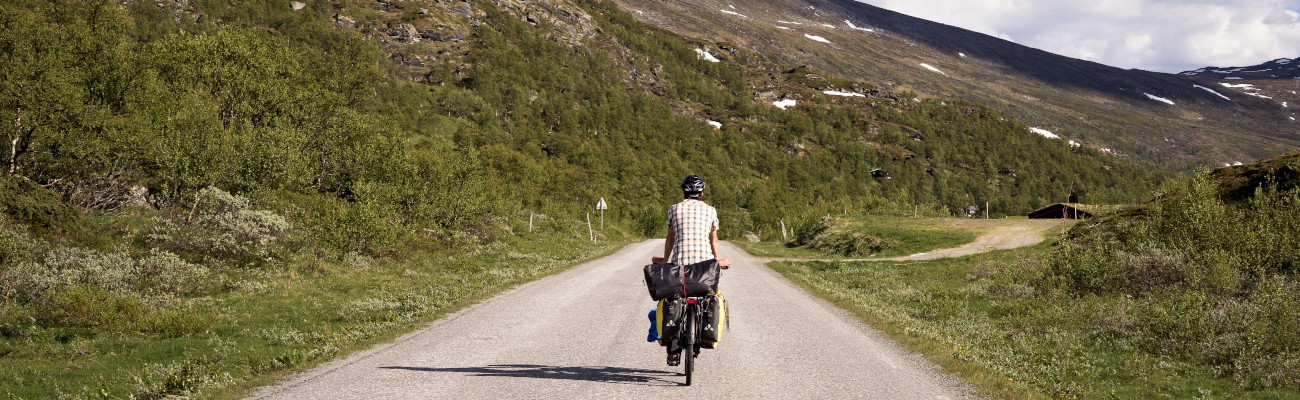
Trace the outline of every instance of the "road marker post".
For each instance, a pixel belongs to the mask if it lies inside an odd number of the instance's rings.
[[[594,243],[595,242],[594,238],[594,234],[591,223],[590,218],[590,213],[586,213],[587,224],[589,229],[589,236],[590,240]]]
[[[596,207],[600,212],[600,225],[603,232],[603,212],[608,208],[605,200],[602,196],[596,206]]]

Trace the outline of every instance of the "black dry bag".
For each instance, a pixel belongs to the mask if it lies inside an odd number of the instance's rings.
[[[693,297],[704,296],[717,291],[720,274],[720,267],[716,259],[683,266],[672,264],[651,264],[644,267],[645,280],[652,300],[660,300],[675,295],[680,295],[684,297]]]

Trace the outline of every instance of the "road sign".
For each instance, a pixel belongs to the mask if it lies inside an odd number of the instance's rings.
[[[601,228],[603,231],[603,211],[608,208],[604,198],[602,196],[596,206],[596,210],[600,210],[600,216]]]

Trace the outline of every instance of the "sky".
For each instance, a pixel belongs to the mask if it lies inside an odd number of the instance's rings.
[[[917,17],[1003,38],[1024,45],[1067,56],[1123,68],[1134,68],[1163,72],[1179,72],[1207,67],[1249,66],[1280,58],[1300,58],[1300,0],[919,0],[858,0],[869,4]]]

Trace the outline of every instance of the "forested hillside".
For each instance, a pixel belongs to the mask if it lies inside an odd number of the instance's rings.
[[[0,296],[0,331],[5,338],[0,357],[58,354],[88,332],[113,332],[131,340],[189,336],[226,323],[224,311],[203,312],[219,295],[260,296],[272,275],[295,280],[301,274],[330,276],[331,268],[434,257],[448,263],[515,238],[527,243],[534,215],[538,232],[562,237],[573,251],[598,251],[571,245],[590,235],[578,222],[602,196],[608,201],[609,236],[659,234],[665,207],[679,199],[677,184],[686,173],[701,174],[709,183],[707,199],[720,210],[724,238],[748,231],[779,238],[779,220],[796,227],[827,213],[942,213],[988,202],[994,216],[1020,214],[1077,192],[1094,203],[1129,203],[1142,198],[1164,174],[1097,151],[1033,135],[1024,124],[978,104],[894,93],[805,67],[785,65],[735,45],[700,42],[646,26],[608,2],[334,2],[224,1],[160,2],[16,0],[0,5],[0,163]],[[473,296],[457,290],[356,306],[408,322]],[[522,275],[493,276],[486,289],[546,272],[542,268]],[[796,93],[801,100],[787,109],[772,104]],[[294,363],[276,357],[266,369],[278,371]],[[183,393],[193,388],[149,388],[148,393]],[[511,263],[529,263],[532,255],[510,252]],[[43,375],[12,371],[17,380]],[[289,360],[329,356],[325,351]]]
[[[368,38],[375,32],[331,26],[330,13],[340,10],[375,16],[377,26],[387,13],[351,4],[318,4],[297,12],[277,3],[196,3],[190,11],[139,3],[66,4],[35,1],[5,6],[4,89],[8,175],[57,191],[71,206],[113,210],[130,200],[133,187],[154,207],[187,206],[198,189],[211,186],[259,197],[298,193],[333,202],[321,208],[354,210],[347,219],[309,223],[409,231],[424,227],[449,236],[493,216],[510,216],[522,210],[571,214],[606,196],[614,218],[657,225],[659,211],[674,198],[678,176],[697,172],[713,182],[711,198],[726,215],[725,234],[771,227],[781,216],[791,220],[832,210],[903,209],[913,205],[956,208],[991,201],[995,214],[1018,214],[1078,190],[1097,202],[1131,202],[1152,184],[1151,174],[1105,155],[1033,136],[1019,123],[978,105],[934,100],[920,102],[812,71],[773,64],[759,55],[732,48],[719,64],[700,59],[689,40],[641,25],[609,4],[585,3],[577,10],[592,15],[598,33],[572,44],[562,40],[561,27],[529,24],[505,7],[477,3],[462,59],[451,52],[442,63],[426,62],[419,83],[407,79],[411,68],[389,62],[395,52]],[[814,100],[785,111],[754,99],[755,87],[777,80],[789,81],[777,90],[812,92],[835,88],[873,93],[871,98],[812,95]],[[361,229],[324,229],[353,237],[331,237],[332,244],[373,251],[384,246],[364,236],[394,237]],[[889,180],[871,179],[870,170],[879,168],[891,175]],[[418,16],[407,3],[397,17]],[[720,131],[705,123],[704,118],[723,122]]]

